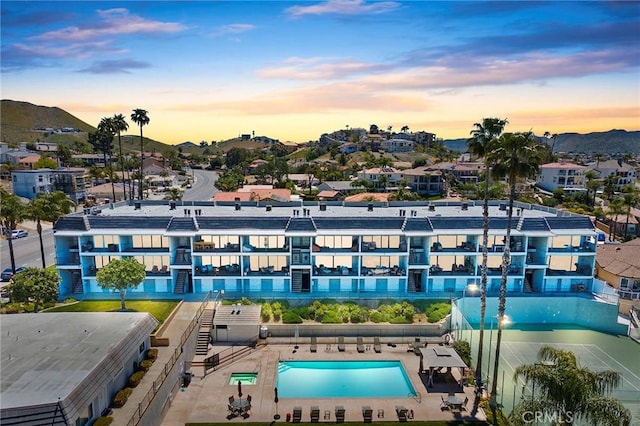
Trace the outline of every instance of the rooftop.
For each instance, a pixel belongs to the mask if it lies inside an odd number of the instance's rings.
[[[61,218],[54,226],[55,232],[72,231],[85,231],[95,229],[110,229],[117,231],[124,229],[133,229],[140,233],[150,229],[174,230],[170,224],[180,220],[181,230],[189,221],[188,229],[203,231],[217,229],[289,231],[310,231],[326,229],[354,229],[376,233],[380,229],[417,232],[421,231],[442,230],[480,234],[482,230],[482,203],[443,202],[439,203],[394,203],[366,202],[354,203],[332,202],[313,203],[243,202],[238,203],[230,202],[177,202],[174,209],[166,202],[148,202],[144,201],[137,210],[135,205],[123,205],[113,208],[103,207],[87,215],[87,220],[81,220],[80,213]],[[512,224],[514,235],[521,231],[545,234],[565,230],[577,233],[591,234],[595,232],[592,221],[587,217],[536,205],[516,204]],[[492,202],[489,208],[490,230],[505,230],[507,220],[506,203]],[[291,219],[305,219],[305,225],[301,228]]]

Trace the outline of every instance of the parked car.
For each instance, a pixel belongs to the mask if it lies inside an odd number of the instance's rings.
[[[9,267],[4,269],[0,275],[1,280],[4,281],[9,281],[14,275],[14,273],[11,267]],[[25,270],[27,266],[19,266],[21,267],[17,267],[15,272],[16,274]]]
[[[11,239],[14,239],[26,237],[28,236],[28,232],[25,230],[21,229],[11,230]]]

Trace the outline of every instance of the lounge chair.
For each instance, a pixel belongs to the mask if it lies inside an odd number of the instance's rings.
[[[311,352],[313,353],[317,352],[317,338],[316,336],[312,336],[311,338],[310,351]]]
[[[442,401],[440,405],[441,410],[449,410],[450,408],[449,402],[441,395],[441,401]]]
[[[311,406],[310,413],[311,422],[314,423],[320,422],[319,421],[320,415],[320,411],[318,406]]]
[[[299,406],[295,406],[293,410],[292,418],[292,422],[295,423],[299,423],[301,422],[302,414],[302,408]]]
[[[360,353],[364,353],[365,351],[365,347],[363,343],[363,338],[361,337],[357,337],[357,352]]]
[[[412,345],[413,352],[417,355],[421,355],[420,348],[423,346],[419,337],[416,337],[413,342]]]
[[[343,406],[335,406],[335,411],[336,423],[340,423],[344,422],[345,416],[345,410]]]
[[[469,399],[470,398],[466,397],[465,398],[461,406],[461,409],[466,410],[467,410],[467,407],[466,407],[468,403]]]
[[[338,339],[338,348],[339,352],[343,352],[345,351],[345,347],[344,338],[343,336],[339,336]]]
[[[407,416],[408,410],[402,405],[396,405],[395,409],[398,417],[399,421],[404,422],[408,421],[407,420]]]
[[[381,346],[379,337],[374,337],[374,345],[373,343],[374,351],[377,353],[381,353]]]
[[[366,423],[371,423],[372,421],[373,410],[372,410],[370,406],[363,406],[362,409],[363,421]]]

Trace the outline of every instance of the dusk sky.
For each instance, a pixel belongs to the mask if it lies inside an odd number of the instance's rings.
[[[61,108],[95,127],[101,118],[122,112],[128,119],[133,108],[147,109],[151,123],[143,128],[145,136],[166,143],[218,141],[253,132],[285,141],[304,142],[318,139],[323,132],[374,125],[399,131],[405,124],[412,131],[425,130],[445,139],[467,137],[474,124],[484,117],[508,118],[507,131],[533,130],[535,134],[640,129],[640,2],[545,2],[377,1],[351,0],[307,1],[114,1],[1,1],[2,98]],[[136,125],[129,120],[129,134],[139,134]]]

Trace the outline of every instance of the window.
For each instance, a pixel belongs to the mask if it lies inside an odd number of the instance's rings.
[[[145,349],[145,342],[142,342],[139,347],[139,353],[143,353]]]

